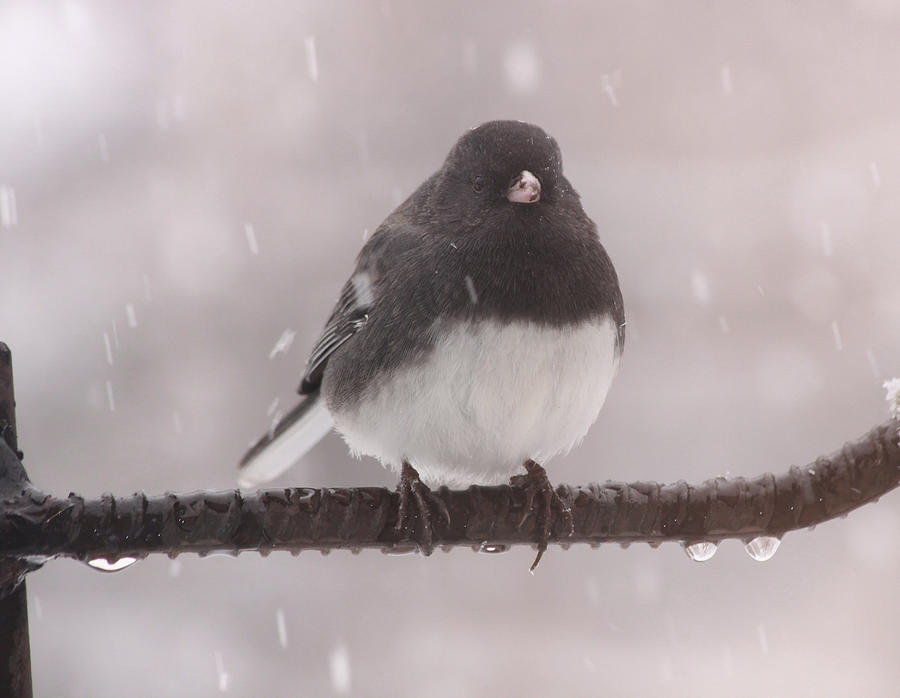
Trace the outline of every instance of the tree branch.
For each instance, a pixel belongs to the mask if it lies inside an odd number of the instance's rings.
[[[154,553],[195,553],[285,550],[289,551],[376,548],[389,552],[415,550],[422,533],[418,520],[412,521],[412,531],[396,532],[398,494],[383,488],[270,489],[251,494],[235,491],[119,497],[108,494],[89,500],[73,494],[62,500],[33,488],[13,450],[0,443],[0,556],[36,561],[61,556],[83,559],[141,557]],[[746,541],[759,536],[779,537],[788,531],[809,527],[844,514],[896,488],[900,479],[900,450],[897,421],[889,420],[831,455],[777,476],[768,473],[756,478],[716,478],[694,486],[681,481],[668,485],[646,482],[593,484],[581,487],[559,486],[558,491],[571,505],[576,527],[573,536],[567,537],[560,521],[555,521],[550,541],[560,543],[695,542],[738,538]],[[434,543],[440,546],[471,546],[494,552],[516,544],[533,544],[537,536],[535,516],[525,508],[525,492],[511,486],[471,487],[464,491],[439,490],[452,516],[449,525],[434,521]]]

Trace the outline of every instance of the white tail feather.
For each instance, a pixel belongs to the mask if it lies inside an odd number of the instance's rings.
[[[247,461],[239,472],[238,485],[243,488],[254,487],[273,479],[295,464],[319,441],[333,428],[334,423],[323,401],[315,397],[310,397],[316,403],[298,419],[266,445],[262,450]]]

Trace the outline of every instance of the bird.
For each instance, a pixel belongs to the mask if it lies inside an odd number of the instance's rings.
[[[617,273],[579,196],[564,175],[558,142],[539,127],[519,120],[488,121],[462,134],[442,165],[385,219],[366,241],[306,365],[298,391],[303,399],[249,449],[240,462],[239,484],[245,488],[263,483],[289,468],[335,427],[355,456],[371,455],[400,476],[398,529],[407,525],[411,516],[420,516],[426,547],[432,543],[432,509],[449,521],[445,504],[435,492],[436,488],[509,483],[526,489],[528,507],[535,511],[538,533],[536,566],[548,544],[553,509],[557,509],[573,532],[572,511],[551,486],[543,464],[579,444],[597,418],[620,364],[625,338],[625,311]]]

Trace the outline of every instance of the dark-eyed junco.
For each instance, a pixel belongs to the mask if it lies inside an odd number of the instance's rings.
[[[546,546],[552,506],[570,516],[539,465],[579,443],[597,417],[616,372],[624,343],[624,309],[616,272],[574,190],[563,174],[559,145],[539,127],[516,121],[491,121],[469,131],[456,142],[443,165],[382,223],[365,245],[307,365],[299,390],[306,398],[243,456],[240,485],[256,485],[285,471],[335,425],[355,455],[370,454],[401,475],[401,522],[417,507],[427,535],[431,535],[429,505],[447,512],[429,487],[500,483],[525,470],[516,480],[529,488],[529,501],[541,497],[543,530],[537,558]]]

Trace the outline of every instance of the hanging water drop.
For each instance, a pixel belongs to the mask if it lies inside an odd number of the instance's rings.
[[[711,559],[715,554],[717,550],[717,543],[710,541],[701,541],[689,544],[684,542],[682,546],[687,556],[694,561],[702,562]]]
[[[396,544],[390,547],[382,548],[381,550],[382,554],[399,556],[415,554],[419,552],[418,546],[414,544]]]
[[[780,545],[780,538],[769,536],[760,536],[753,539],[745,545],[745,550],[754,560],[761,561],[766,561],[772,558]]]
[[[122,570],[136,563],[138,558],[125,556],[111,562],[106,558],[97,558],[87,561],[86,564],[95,569],[105,572],[114,572]]]
[[[494,543],[489,543],[486,541],[480,544],[478,551],[483,553],[496,554],[505,552],[509,549],[507,545]]]

